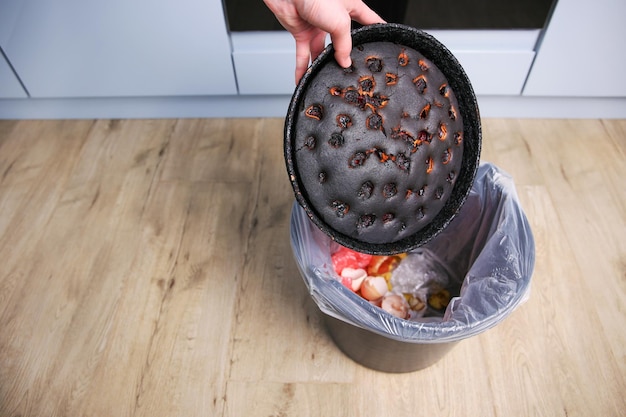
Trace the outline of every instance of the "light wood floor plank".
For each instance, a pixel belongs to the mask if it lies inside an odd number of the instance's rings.
[[[566,238],[574,253],[574,261],[583,273],[578,282],[574,281],[584,295],[584,300],[601,318],[601,326],[605,327],[615,354],[626,370],[626,334],[621,330],[626,319],[626,310],[620,307],[626,293],[626,288],[622,280],[605,278],[623,275],[626,250],[626,189],[622,180],[626,174],[626,165],[615,145],[616,141],[606,136],[601,122],[595,121],[580,123],[565,121],[556,128],[547,121],[530,121],[521,128],[524,134],[533,135],[540,131],[547,131],[551,134],[541,143],[533,143],[532,148],[545,153],[544,162],[540,167],[558,215],[555,219],[564,230],[560,233],[554,233],[552,239],[559,240]],[[596,303],[595,299],[602,299],[608,303]],[[574,279],[565,275],[562,279]]]
[[[263,133],[263,142],[260,161],[258,188],[250,194],[254,201],[254,214],[244,272],[236,316],[237,325],[234,330],[232,379],[251,380],[264,379],[290,382],[302,380],[313,380],[344,381],[349,380],[352,367],[349,362],[337,355],[337,351],[329,337],[324,332],[316,307],[311,301],[291,254],[289,235],[289,220],[293,199],[293,193],[284,168],[282,142],[278,140],[282,127],[282,121],[267,121]],[[265,317],[263,327],[258,327],[257,317]],[[343,368],[337,364],[344,364],[350,368]]]

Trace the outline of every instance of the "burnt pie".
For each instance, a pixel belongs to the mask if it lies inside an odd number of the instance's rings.
[[[401,25],[386,24],[367,27],[353,32],[352,67],[340,68],[332,58],[332,45],[315,61],[299,85],[292,100],[286,124],[285,151],[287,166],[297,199],[320,229],[345,246],[367,253],[386,254],[409,250],[426,242],[446,225],[457,212],[469,191],[478,163],[480,140],[478,113],[472,89],[457,61],[443,46],[425,33]]]

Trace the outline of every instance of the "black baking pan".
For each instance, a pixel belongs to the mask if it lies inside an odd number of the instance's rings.
[[[298,84],[290,102],[285,122],[284,137],[284,154],[287,169],[297,202],[301,205],[315,225],[339,244],[360,252],[379,255],[388,255],[408,251],[424,244],[444,229],[456,215],[468,196],[479,165],[481,145],[481,127],[479,111],[475,95],[469,79],[457,59],[441,42],[425,32],[405,25],[389,23],[366,26],[352,31],[353,47],[357,50],[362,45],[374,42],[390,42],[397,45],[413,49],[435,65],[444,76],[449,86],[454,93],[462,121],[463,138],[462,159],[450,189],[430,219],[417,230],[394,239],[387,239],[383,234],[374,239],[344,232],[332,224],[319,207],[319,196],[314,193],[309,181],[303,180],[303,175],[298,165],[297,152],[302,149],[302,133],[298,139],[299,120],[305,117],[305,98],[312,88],[316,86],[316,77],[326,66],[337,65],[334,59],[334,50],[331,44],[316,58]],[[322,202],[327,205],[333,204],[341,209],[340,202]],[[389,128],[384,134],[389,135]]]

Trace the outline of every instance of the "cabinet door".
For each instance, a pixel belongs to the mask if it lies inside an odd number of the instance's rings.
[[[14,20],[6,23],[12,27],[11,33],[0,32],[2,47],[32,97],[110,97],[237,94],[231,57],[231,53],[221,0],[22,0],[19,4],[19,13],[10,13]],[[6,4],[16,4],[10,0]]]
[[[626,48],[624,44],[626,37],[626,26],[624,22],[626,15],[626,0],[597,0],[590,2],[583,0],[558,0],[554,13],[539,47],[535,61],[523,92],[524,95],[541,96],[575,96],[626,97],[626,78],[623,73],[626,66]]]

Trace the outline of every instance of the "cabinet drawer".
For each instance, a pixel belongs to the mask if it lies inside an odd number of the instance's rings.
[[[221,2],[217,0],[182,0],[178,1],[122,0],[99,1],[93,0],[23,0],[19,15],[10,36],[5,36],[4,51],[33,98],[44,98],[209,95],[237,94],[236,85],[230,56],[231,52]]]
[[[521,31],[431,31],[430,33],[450,49],[465,69],[477,95],[520,95],[534,57],[534,47],[539,30],[523,30]],[[233,48],[233,60],[237,76],[240,94],[257,95],[292,94],[295,87],[295,43],[288,32],[233,32],[231,36]]]

